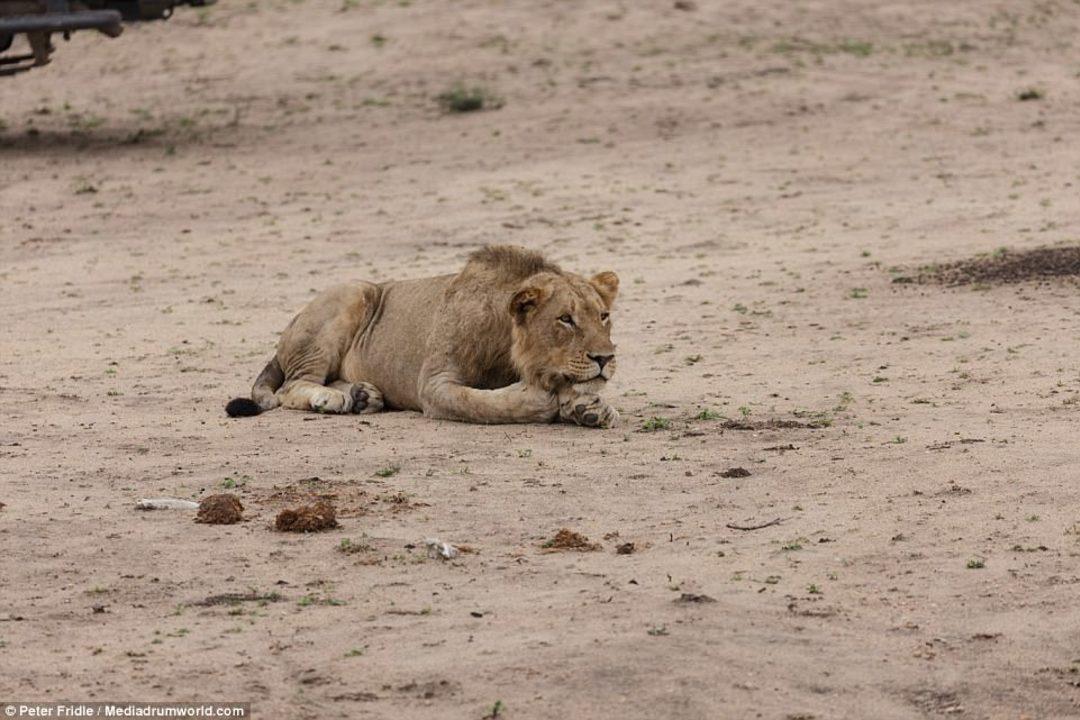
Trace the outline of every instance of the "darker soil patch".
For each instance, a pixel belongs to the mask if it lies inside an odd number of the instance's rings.
[[[404,492],[395,490],[376,493],[361,489],[354,482],[326,480],[316,477],[310,477],[282,485],[276,485],[268,489],[248,488],[248,503],[258,506],[269,506],[274,511],[322,501],[333,505],[337,518],[353,518],[376,512],[398,514],[412,511],[430,505]]]
[[[733,467],[720,473],[720,476],[724,478],[742,478],[751,476],[751,472],[744,468],[740,467]]]
[[[448,697],[458,694],[461,690],[461,684],[444,679],[421,682],[414,681],[398,687],[397,690],[402,693],[408,694],[421,699],[431,699],[441,697]]]
[[[242,520],[243,507],[240,501],[235,495],[227,494],[216,494],[203,498],[200,502],[195,522],[209,524],[235,524]]]
[[[916,276],[898,276],[893,279],[894,283],[938,284],[948,286],[977,285],[1000,285],[1059,278],[1074,278],[1080,275],[1080,246],[1036,248],[1032,250],[1018,251],[1002,249],[991,254],[945,264],[934,265],[921,268]]]
[[[909,694],[909,701],[925,713],[942,714],[957,714],[963,711],[963,707],[957,693],[924,688],[915,690]]]
[[[231,606],[246,602],[255,602],[262,603],[277,602],[282,600],[282,596],[277,592],[264,594],[251,591],[244,593],[226,593],[209,596],[202,600],[191,603],[192,606],[205,607],[221,606],[224,605]]]
[[[592,551],[600,549],[602,546],[598,543],[591,542],[587,537],[582,534],[572,531],[566,528],[561,528],[553,538],[543,543],[542,548],[549,550],[561,550]]]
[[[333,696],[332,699],[336,701],[369,702],[380,700],[380,696],[371,692],[359,691],[357,692],[349,692]]]
[[[283,510],[278,514],[275,524],[276,530],[284,532],[316,532],[338,527],[334,506],[323,499],[312,504]]]
[[[800,429],[819,429],[829,426],[824,422],[804,422],[793,420],[772,419],[760,421],[753,421],[728,419],[722,423],[721,427],[730,430],[748,431],[759,430]]]

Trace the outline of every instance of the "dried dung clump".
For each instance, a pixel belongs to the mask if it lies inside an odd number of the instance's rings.
[[[922,284],[939,284],[949,286],[956,286],[977,284],[990,285],[1014,284],[1029,281],[1080,276],[1080,246],[1046,247],[1023,251],[1002,249],[988,255],[955,262],[922,268],[915,278],[902,276],[894,278],[893,282],[902,283],[915,281]]]
[[[599,550],[602,546],[598,543],[591,542],[587,537],[581,534],[570,530],[566,528],[561,528],[553,538],[545,542],[542,546],[544,549],[555,551],[561,550],[592,551]]]
[[[240,501],[235,495],[227,494],[216,494],[203,498],[200,502],[195,522],[209,524],[235,524],[242,520],[243,507]]]
[[[278,514],[275,524],[276,530],[284,532],[315,532],[338,527],[334,506],[323,499],[313,504],[286,509]]]
[[[742,478],[751,476],[751,472],[741,467],[733,467],[720,473],[720,476],[724,478]]]

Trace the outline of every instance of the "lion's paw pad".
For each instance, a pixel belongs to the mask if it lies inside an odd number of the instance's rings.
[[[569,420],[585,427],[605,428],[614,426],[618,420],[620,414],[610,405],[597,396],[583,396],[576,399],[571,408],[564,408],[563,416],[565,420]]]
[[[352,412],[358,414],[363,414],[377,412],[383,409],[384,403],[382,395],[380,391],[372,385],[368,383],[356,383],[351,387],[352,408]]]
[[[352,412],[358,413],[366,408],[369,396],[368,392],[361,386],[354,385],[351,390],[352,404]]]

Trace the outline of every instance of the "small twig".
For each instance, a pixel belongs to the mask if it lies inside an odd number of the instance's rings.
[[[745,526],[737,525],[729,523],[725,526],[730,529],[744,531],[751,531],[766,528],[771,526],[778,525],[782,522],[782,518],[778,518],[759,525]]]
[[[171,498],[140,499],[134,507],[139,510],[198,510],[199,504],[193,501]]]

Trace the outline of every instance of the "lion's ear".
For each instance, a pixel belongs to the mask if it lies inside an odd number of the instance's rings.
[[[540,305],[546,297],[546,293],[543,288],[536,286],[530,286],[517,291],[511,299],[509,306],[509,312],[519,322],[523,321],[530,311],[534,309]]]
[[[614,272],[606,271],[596,275],[591,279],[591,283],[600,295],[606,306],[610,308],[613,304],[618,293],[619,283],[619,278]]]

